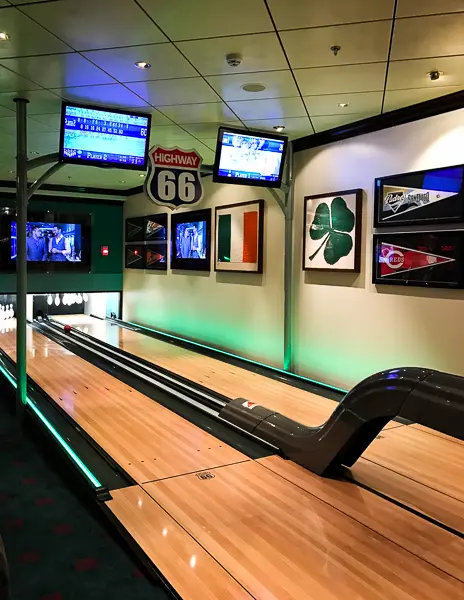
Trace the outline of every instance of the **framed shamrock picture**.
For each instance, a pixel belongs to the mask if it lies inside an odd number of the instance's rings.
[[[305,197],[304,216],[303,270],[310,270],[348,272],[356,273],[360,271],[360,256],[362,213],[362,189],[350,190]]]

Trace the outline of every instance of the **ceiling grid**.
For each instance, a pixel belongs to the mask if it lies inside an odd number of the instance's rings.
[[[30,99],[28,126],[29,147],[32,154],[43,154],[58,150],[61,99],[133,109],[153,113],[151,142],[197,149],[207,164],[213,161],[217,127],[221,124],[272,131],[281,124],[291,139],[308,135],[464,89],[464,0],[272,0],[235,0],[233,5],[217,0],[0,0],[0,31],[9,34],[9,41],[0,41],[0,179],[14,180],[15,133],[14,98],[19,94]],[[68,165],[53,177],[52,183],[128,189],[141,183],[138,173]],[[134,67],[138,60],[152,64],[148,70]],[[237,54],[236,66],[228,65],[227,54]],[[260,91],[246,91],[246,85]]]

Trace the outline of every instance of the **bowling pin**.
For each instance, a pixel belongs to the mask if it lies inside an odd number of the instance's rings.
[[[47,303],[50,307],[53,303],[53,299],[51,294],[49,294],[47,299]]]
[[[58,294],[56,294],[55,301],[55,306],[57,306],[57,308],[60,304],[60,299]]]
[[[13,318],[14,315],[13,306],[11,303],[9,306],[8,314],[8,318],[10,319]]]
[[[3,305],[0,305],[0,321],[4,321],[5,318],[4,307]]]
[[[84,292],[83,297],[84,303],[87,303],[89,299],[87,294],[85,293]]]
[[[79,294],[77,294],[77,303],[80,304],[82,303],[83,299],[82,300],[82,296],[79,292]]]

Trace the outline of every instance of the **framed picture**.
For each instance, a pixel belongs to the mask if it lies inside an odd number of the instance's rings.
[[[167,241],[158,241],[160,242],[148,243],[144,245],[144,268],[148,270],[167,270]]]
[[[373,260],[373,283],[378,284],[420,286],[456,288],[464,288],[464,231],[449,231],[416,232],[392,234],[384,233],[374,235]]]
[[[149,242],[154,241],[154,242],[163,241],[167,241],[167,224],[168,216],[166,212],[161,214],[151,215],[143,217],[143,230],[144,240]]]
[[[144,217],[133,217],[125,219],[125,242],[139,242],[144,240]]]
[[[215,271],[228,271],[252,273],[263,273],[263,242],[264,220],[264,199],[248,202],[219,207],[215,208]]]
[[[348,272],[356,273],[360,271],[360,253],[362,218],[362,189],[350,190],[305,197],[304,216],[303,270],[310,270]]]
[[[211,209],[205,209],[201,210],[180,213],[171,215],[171,269],[179,269],[205,271],[210,271],[210,248],[211,226]]]
[[[138,245],[133,244],[125,246],[125,268],[136,269],[144,269],[144,245]]]
[[[375,194],[374,227],[382,227],[404,225],[415,225],[460,222],[464,221],[464,165],[433,169],[375,179]]]

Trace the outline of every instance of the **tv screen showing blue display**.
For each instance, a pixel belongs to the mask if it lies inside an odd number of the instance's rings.
[[[145,170],[147,165],[147,155],[151,122],[151,115],[141,114],[113,109],[67,103],[63,103],[62,110],[60,148],[59,153],[61,162],[127,169]]]
[[[220,128],[218,135],[215,164],[213,174],[213,181],[220,183],[227,183],[268,187],[280,187],[281,183],[287,144],[287,137],[266,133],[256,133],[245,130]]]

